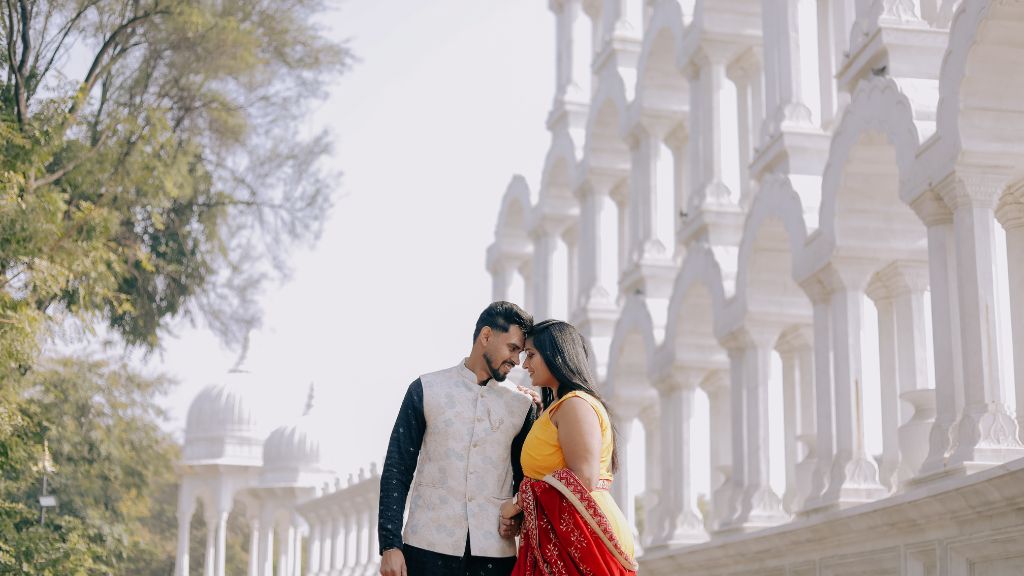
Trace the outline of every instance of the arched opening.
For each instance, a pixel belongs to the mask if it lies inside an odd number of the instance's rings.
[[[900,167],[896,147],[878,124],[868,124],[846,153],[835,192],[834,221],[835,254],[831,260],[844,286],[844,296],[861,315],[848,323],[843,341],[856,343],[843,349],[849,360],[846,370],[836,372],[837,382],[850,384],[847,395],[836,397],[850,422],[853,457],[866,456],[877,470],[880,489],[891,492],[918,473],[930,448],[928,436],[934,419],[936,399],[929,373],[930,323],[927,318],[928,287],[927,232],[922,222],[900,198]]]
[[[688,157],[685,118],[689,106],[688,85],[685,77],[676,65],[676,54],[682,27],[672,20],[680,18],[677,10],[667,3],[658,6],[651,19],[652,26],[661,27],[648,33],[641,55],[636,101],[633,106],[640,108],[648,123],[655,130],[657,140],[651,152],[654,166],[651,182],[654,190],[650,200],[652,239],[663,245],[669,257],[674,256],[676,227],[681,212],[685,211],[689,172],[686,162]]]
[[[629,151],[620,133],[620,110],[613,97],[604,98],[592,117],[589,128],[584,161],[587,170],[586,181],[581,196],[581,231],[580,245],[586,252],[580,252],[580,278],[586,301],[604,301],[604,305],[615,305],[618,301],[618,281],[620,276],[624,239],[629,238],[627,228],[629,219],[626,210],[630,164]],[[607,80],[609,90],[621,90],[621,80]]]
[[[793,279],[793,245],[803,241],[803,230],[788,229],[779,213],[760,214],[774,205],[799,215],[799,204],[784,202],[790,190],[766,188],[755,205],[747,229],[750,240],[748,253],[742,245],[739,296],[746,301],[745,325],[751,336],[750,346],[769,349],[758,352],[768,361],[768,366],[746,371],[749,376],[767,380],[745,382],[744,391],[756,395],[745,400],[747,422],[736,430],[745,430],[749,454],[747,474],[748,490],[769,488],[769,498],[778,498],[779,511],[772,511],[767,499],[763,510],[752,509],[750,521],[773,523],[782,519],[778,512],[795,513],[808,496],[810,485],[808,460],[813,456],[813,419],[800,417],[814,411],[814,392],[812,362],[812,307],[806,294]]]
[[[966,48],[967,53],[952,54],[946,63],[953,66],[943,70],[944,83],[959,83],[946,89],[952,93],[940,109],[939,130],[948,137],[956,133],[960,147],[957,170],[1003,175],[1006,187],[996,200],[996,223],[984,222],[974,224],[985,237],[990,235],[983,229],[992,224],[991,248],[984,247],[984,237],[973,260],[992,262],[992,270],[978,271],[979,301],[991,300],[994,310],[966,311],[972,315],[982,315],[983,324],[994,320],[994,331],[996,362],[986,368],[997,375],[998,383],[986,383],[986,387],[997,387],[999,392],[985,394],[985,402],[990,405],[1001,404],[1016,412],[1018,427],[1024,412],[1024,262],[1024,195],[1021,184],[1024,173],[1024,145],[1019,136],[1024,127],[1024,105],[1017,96],[1024,86],[1024,6],[1011,2],[993,2],[965,5],[954,24],[951,42]],[[989,274],[995,285],[991,295],[987,286]],[[982,252],[990,250],[992,254],[989,261]],[[1024,440],[1024,430],[1019,429],[1019,439]],[[958,70],[958,60],[964,63]]]
[[[534,209],[530,225],[533,244],[533,257],[532,286],[534,291],[533,312],[538,320],[549,318],[567,319],[572,309],[571,304],[575,299],[574,271],[572,267],[576,257],[574,238],[565,232],[577,222],[579,212],[578,203],[572,192],[570,182],[570,166],[574,161],[564,147],[572,145],[556,136],[545,164],[538,201]]]
[[[731,420],[726,355],[714,335],[714,315],[717,302],[707,284],[715,273],[709,265],[710,253],[693,252],[688,257],[676,286],[670,307],[664,352],[671,357],[672,385],[660,384],[659,397],[662,414],[662,492],[664,496],[663,541],[669,544],[700,542],[707,539],[707,533],[715,530],[728,519],[727,493],[731,479]]]
[[[252,550],[253,534],[249,520],[250,516],[247,503],[244,499],[236,498],[228,518],[227,525],[225,567],[225,574],[247,574],[250,569],[250,557]]]
[[[648,360],[653,352],[649,348],[654,344],[650,335],[643,332],[650,329],[649,317],[637,317],[648,313],[634,301],[627,306],[613,339],[609,370],[604,390],[618,435],[618,451],[620,466],[612,489],[627,519],[636,529],[642,545],[650,543],[654,536],[652,529],[656,522],[656,505],[660,498],[658,488],[661,480],[650,470],[655,464],[650,451],[656,447],[659,433],[657,396],[649,380]]]
[[[204,573],[207,561],[207,548],[209,535],[206,520],[205,505],[203,499],[198,498],[192,516],[190,525],[189,550],[189,574],[200,574]]]

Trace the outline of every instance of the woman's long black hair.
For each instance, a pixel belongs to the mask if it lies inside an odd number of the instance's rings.
[[[597,399],[611,416],[606,403],[597,392],[590,360],[592,356],[587,340],[574,326],[566,322],[557,320],[545,320],[534,325],[529,337],[533,342],[533,346],[541,356],[552,375],[558,383],[557,399],[573,391],[583,392]],[[616,430],[609,420],[612,431],[613,445],[611,466],[613,474],[618,469]],[[545,387],[542,391],[542,400],[545,409],[555,402],[557,393]]]

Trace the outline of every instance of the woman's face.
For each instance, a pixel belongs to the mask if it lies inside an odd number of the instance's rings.
[[[532,384],[535,386],[557,389],[558,383],[552,375],[541,355],[534,346],[533,339],[527,339],[525,346],[525,359],[523,362],[523,368],[527,370],[531,377]]]

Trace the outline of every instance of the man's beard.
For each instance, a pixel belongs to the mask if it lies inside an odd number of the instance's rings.
[[[501,366],[505,364],[504,362],[495,367],[490,356],[484,351],[483,357],[487,365],[489,371],[493,380],[497,382],[503,382],[506,378],[508,376],[500,371]]]

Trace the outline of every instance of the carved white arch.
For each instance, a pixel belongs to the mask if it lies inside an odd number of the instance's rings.
[[[541,185],[541,196],[548,190],[565,188],[571,188],[573,178],[578,168],[577,146],[566,129],[560,129],[553,132],[551,143],[547,152],[542,172]],[[561,181],[564,172],[565,182]]]
[[[665,92],[673,97],[675,106],[669,106],[672,110],[684,111],[688,104],[685,86],[685,78],[677,65],[677,55],[683,50],[684,18],[683,12],[677,0],[662,0],[654,6],[644,37],[637,68],[637,76],[632,115],[634,119],[641,113],[643,108],[652,107],[656,109],[666,108],[665,103],[654,100],[658,93]],[[659,83],[665,83],[665,77],[669,79],[668,85],[660,86],[651,86],[652,80],[655,76]],[[670,82],[673,77],[678,77],[679,82]]]
[[[613,137],[621,147],[625,150],[625,135],[627,131],[627,125],[628,103],[624,81],[619,73],[613,67],[607,67],[598,78],[598,86],[591,103],[586,130],[587,137],[584,149],[584,158],[588,163],[592,163],[596,146],[609,144],[605,140]]]
[[[704,244],[696,243],[690,246],[674,285],[666,319],[665,338],[658,351],[656,362],[659,369],[679,364],[686,364],[690,360],[679,357],[679,340],[693,333],[698,333],[706,345],[719,348],[715,337],[717,325],[721,323],[726,303],[726,293],[720,265],[713,251]],[[710,300],[710,317],[705,324],[692,322],[691,310],[702,310],[706,302],[695,302],[693,298],[694,289],[704,290]]]
[[[654,324],[645,299],[640,295],[629,295],[617,322],[609,350],[609,363],[605,387],[605,393],[611,398],[627,400],[636,396],[640,393],[653,393],[650,387],[653,363],[657,347]]]
[[[737,258],[737,276],[735,293],[726,304],[726,309],[718,334],[723,336],[738,328],[752,311],[750,307],[750,273],[753,266],[758,244],[766,227],[780,224],[785,233],[790,257],[790,280],[796,281],[792,273],[803,258],[807,239],[807,231],[802,204],[789,179],[781,175],[770,175],[764,180],[747,216]]]
[[[521,235],[525,237],[532,205],[530,188],[523,176],[517,174],[512,177],[503,194],[495,233],[498,238]]]
[[[948,47],[940,69],[939,88],[940,95],[937,112],[937,142],[922,159],[924,169],[935,178],[941,178],[959,163],[980,163],[989,171],[1000,169],[1010,172],[1019,169],[1024,148],[1019,135],[1024,126],[1024,107],[1014,86],[1020,84],[1020,67],[1015,71],[991,60],[992,53],[1002,52],[1003,56],[1020,61],[1014,53],[1024,49],[1024,3],[1001,0],[964,0],[957,9],[950,29]],[[1015,108],[1000,110],[985,98],[995,98],[1004,104],[1012,102]],[[1001,50],[1011,42],[1017,51]],[[1006,32],[1012,26],[1019,27],[1016,34]]]
[[[819,212],[818,226],[808,250],[811,255],[801,261],[802,266],[796,275],[801,278],[823,266],[837,248],[839,215],[837,211],[840,194],[843,188],[843,179],[850,165],[851,155],[869,134],[883,135],[887,145],[892,147],[899,176],[899,199],[908,204],[911,185],[916,169],[916,156],[921,143],[918,129],[913,120],[912,104],[894,80],[887,78],[874,78],[859,84],[843,118],[833,137],[828,160],[823,174],[821,204]]]

